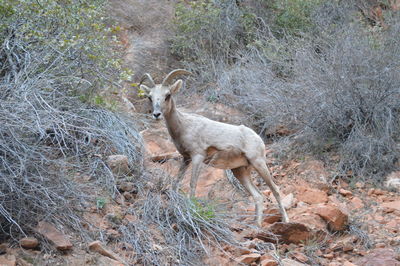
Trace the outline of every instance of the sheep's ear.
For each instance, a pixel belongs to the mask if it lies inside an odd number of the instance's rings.
[[[182,80],[178,79],[180,80],[177,80],[172,86],[171,84],[170,90],[171,94],[174,94],[178,92],[182,86],[183,83]]]
[[[150,92],[150,88],[145,85],[140,85],[140,89],[143,94],[148,95]]]

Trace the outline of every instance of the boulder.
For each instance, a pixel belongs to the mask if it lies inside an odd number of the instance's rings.
[[[40,221],[36,229],[38,233],[42,235],[51,242],[52,242],[56,249],[63,251],[69,250],[72,249],[72,244],[65,235],[55,228],[52,224],[42,221]]]
[[[115,175],[120,176],[126,175],[130,173],[128,157],[124,155],[111,155],[107,158],[106,162],[108,166]]]
[[[345,229],[348,224],[348,215],[343,212],[337,207],[331,204],[329,205],[325,205],[319,206],[314,209],[314,212],[325,220],[328,224],[328,228],[333,231],[341,231]]]
[[[36,238],[32,237],[24,237],[26,238],[22,238],[19,242],[20,246],[26,249],[32,249],[36,248],[39,244],[39,242]]]

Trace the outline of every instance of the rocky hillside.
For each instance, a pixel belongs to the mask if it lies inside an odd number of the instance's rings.
[[[110,155],[93,154],[103,160],[112,173],[116,189],[109,197],[104,187],[94,182],[92,177],[76,175],[81,183],[86,184],[84,193],[96,195],[96,202],[85,202],[80,208],[83,219],[77,222],[85,228],[85,238],[78,234],[70,227],[61,227],[44,219],[31,229],[35,234],[8,240],[0,244],[0,265],[215,265],[254,265],[271,266],[275,265],[292,266],[310,265],[351,266],[400,265],[400,171],[394,171],[385,177],[385,184],[374,185],[361,179],[352,179],[339,174],[334,166],[308,153],[304,155],[286,159],[278,158],[283,149],[271,141],[267,146],[268,165],[278,186],[281,190],[284,204],[288,212],[290,223],[282,223],[279,212],[270,191],[261,178],[252,172],[254,182],[265,197],[265,208],[263,226],[259,228],[255,226],[253,200],[225,171],[205,166],[198,182],[196,198],[188,200],[185,195],[188,190],[190,169],[184,179],[181,193],[171,193],[170,184],[177,174],[180,156],[171,141],[163,121],[153,121],[146,116],[149,106],[146,99],[138,97],[132,83],[126,83],[124,89],[118,93],[118,104],[125,113],[137,120],[144,146],[144,168],[140,169],[125,155],[114,150]],[[112,0],[110,12],[122,27],[118,35],[125,50],[124,61],[127,66],[135,71],[135,76],[139,77],[144,72],[151,72],[158,79],[174,68],[181,66],[177,58],[173,56],[169,45],[176,1]],[[207,100],[201,90],[191,91],[190,98],[185,94],[177,95],[180,110],[200,114],[215,120],[236,124],[247,123],[249,118],[246,110],[235,108],[228,104]],[[282,126],[275,135],[286,135],[292,130]],[[337,154],[331,152],[329,161],[338,161]]]

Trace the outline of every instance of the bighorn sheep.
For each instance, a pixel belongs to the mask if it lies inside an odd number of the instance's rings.
[[[211,120],[202,116],[180,112],[175,105],[172,95],[178,92],[182,85],[182,80],[178,80],[172,84],[172,81],[179,75],[192,73],[182,69],[176,69],[169,73],[164,79],[161,84],[155,84],[152,78],[148,73],[144,74],[140,82],[140,89],[145,92],[152,104],[152,114],[155,119],[165,118],[167,128],[178,151],[183,156],[183,160],[179,170],[178,177],[173,187],[176,190],[183,177],[191,161],[192,163],[192,174],[190,182],[190,196],[194,196],[197,182],[203,162],[216,168],[225,169],[231,169],[234,175],[252,196],[255,202],[257,220],[257,224],[261,227],[263,211],[263,196],[251,180],[250,174],[253,167],[265,181],[271,190],[279,206],[284,222],[288,222],[288,216],[282,204],[278,188],[273,181],[266,163],[266,157],[265,146],[261,138],[251,129],[242,125],[238,126],[219,122]],[[141,84],[148,79],[150,87]]]

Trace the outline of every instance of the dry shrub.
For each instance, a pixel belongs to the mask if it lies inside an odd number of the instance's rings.
[[[249,46],[236,50],[232,56],[235,60],[213,61],[212,67],[204,69],[202,64],[193,67],[201,73],[200,82],[208,75],[207,84],[211,84],[204,93],[208,100],[220,101],[247,111],[249,119],[246,123],[257,128],[260,133],[270,136],[284,128],[285,132],[293,135],[294,145],[302,153],[311,151],[315,154],[321,155],[329,151],[338,151],[340,155],[339,172],[345,175],[364,177],[373,177],[377,181],[385,174],[394,169],[399,157],[399,149],[397,143],[399,138],[400,56],[400,23],[396,12],[386,11],[385,18],[386,27],[372,27],[365,23],[354,2],[342,3],[326,1],[315,7],[315,12],[309,13],[311,26],[301,33],[276,35],[265,22],[270,20],[259,18],[254,42]]]
[[[34,1],[20,1],[13,6],[0,2],[0,11],[5,19],[0,24],[1,57],[0,80],[0,222],[1,237],[17,237],[31,233],[39,220],[54,221],[58,226],[69,225],[83,236],[87,236],[82,228],[80,214],[85,209],[87,201],[94,200],[92,196],[86,193],[92,185],[86,184],[82,177],[90,177],[110,191],[115,192],[114,178],[103,160],[108,155],[117,153],[127,155],[137,172],[142,168],[141,138],[134,124],[111,112],[89,105],[98,89],[114,86],[120,72],[109,64],[115,63],[112,59],[108,60],[106,56],[114,54],[106,45],[107,39],[100,35],[101,29],[94,28],[104,26],[98,16],[102,14],[102,3],[98,1],[91,3],[96,5],[74,1],[70,2],[67,8],[57,1],[48,0],[42,7]]]
[[[179,265],[198,265],[203,263],[204,255],[208,253],[211,247],[219,248],[224,245],[238,245],[230,229],[228,222],[232,221],[233,217],[224,210],[224,206],[197,199],[190,199],[185,195],[171,189],[170,184],[174,181],[163,173],[152,172],[143,176],[137,182],[138,194],[133,205],[126,211],[138,218],[119,227],[122,237],[122,241],[133,246],[135,252],[130,259],[136,263],[147,265],[164,265],[168,264]]]

